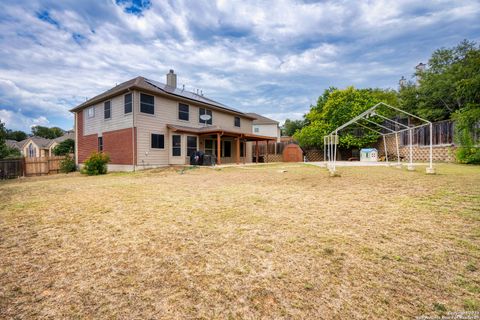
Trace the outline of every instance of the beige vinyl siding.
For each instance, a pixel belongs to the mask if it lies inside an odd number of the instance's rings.
[[[255,124],[254,123],[252,132],[255,134],[265,136],[273,137],[277,138],[277,141],[280,137],[280,134],[278,125],[274,124]],[[254,128],[258,128],[258,132],[255,132]]]
[[[134,99],[135,125],[137,129],[137,165],[152,166],[158,165],[181,164],[188,164],[186,155],[187,151],[186,140],[187,136],[193,134],[181,134],[181,145],[182,157],[172,157],[172,134],[179,134],[169,132],[166,124],[173,124],[196,128],[202,127],[205,125],[199,122],[199,106],[194,104],[189,104],[189,121],[186,121],[178,119],[178,107],[179,101],[159,96],[155,96],[155,115],[140,113],[140,92],[136,91],[134,95]],[[230,114],[215,110],[212,109],[213,126],[219,126],[228,131],[248,133],[252,133],[252,120],[241,117],[241,127],[234,127],[234,114]],[[165,138],[165,149],[151,149],[151,133],[163,134]]]
[[[101,133],[111,131],[128,128],[132,128],[132,113],[124,114],[124,95],[122,94],[111,99],[103,101],[93,106],[92,107],[95,108],[95,114],[93,118],[88,118],[88,111],[91,107],[88,107],[83,110],[84,126],[84,135],[96,134],[101,135]],[[107,119],[104,119],[104,101],[111,101],[111,118]]]

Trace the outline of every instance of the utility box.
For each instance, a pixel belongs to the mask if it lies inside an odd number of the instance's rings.
[[[373,148],[365,148],[360,150],[360,161],[365,162],[377,162],[378,160],[378,153],[377,149]]]

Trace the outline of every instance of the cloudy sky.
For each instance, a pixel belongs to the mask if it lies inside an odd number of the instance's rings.
[[[238,109],[260,113],[280,121],[289,118],[300,118],[323,91],[331,85],[342,88],[346,86],[396,88],[401,76],[411,77],[416,64],[426,61],[436,48],[453,46],[465,39],[480,41],[480,0],[433,1],[403,0],[391,1],[322,1],[278,0],[274,1],[226,0],[209,1],[103,0],[43,0],[3,0],[0,15],[0,118],[9,128],[27,130],[35,124],[73,128],[73,116],[67,111],[90,97],[138,75],[164,82],[168,69],[174,69],[178,75],[178,83],[190,90],[202,89],[205,95]]]

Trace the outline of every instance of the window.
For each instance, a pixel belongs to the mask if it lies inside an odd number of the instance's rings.
[[[187,156],[191,156],[196,150],[197,152],[197,137],[195,136],[187,136]]]
[[[208,124],[212,125],[213,123],[212,111],[207,109],[201,108],[199,110],[199,123]],[[210,119],[206,121],[202,120],[201,117],[203,115],[209,115],[210,117]]]
[[[88,108],[87,112],[88,118],[93,118],[95,115],[95,108],[93,107],[89,107],[91,108]]]
[[[172,155],[175,156],[181,156],[181,136],[179,135],[172,135]]]
[[[215,155],[216,156],[215,144],[216,140],[208,139],[206,139],[205,142],[205,154],[211,155]]]
[[[125,114],[133,112],[132,111],[132,93],[131,93],[124,95],[124,112]]]
[[[224,141],[223,142],[222,153],[222,157],[231,157],[231,141],[226,140]]]
[[[180,103],[179,104],[179,111],[178,118],[181,120],[189,121],[189,105],[184,104]]]
[[[258,133],[259,131],[259,127],[255,127],[254,130],[255,133]]]
[[[162,134],[151,134],[151,148],[160,149],[164,149],[164,135]]]
[[[98,151],[101,152],[103,151],[103,137],[98,137]]]
[[[149,95],[145,94],[141,93],[143,94],[140,94],[140,112],[150,114],[154,114],[154,96]]]
[[[107,119],[111,118],[111,101],[106,101],[104,104],[104,118]]]
[[[29,157],[36,157],[36,149],[33,145],[32,142],[30,145],[29,143],[28,149],[28,153]]]
[[[239,127],[241,126],[241,122],[240,117],[235,117],[234,120],[234,126]]]

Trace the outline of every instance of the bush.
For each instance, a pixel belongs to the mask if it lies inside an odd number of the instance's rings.
[[[458,162],[466,164],[480,164],[480,148],[478,147],[459,147],[456,152],[456,157]]]
[[[480,164],[480,150],[478,137],[480,137],[480,129],[479,125],[480,121],[480,105],[469,105],[469,106],[458,111],[453,116],[455,123],[455,139],[458,146],[456,153],[456,157],[458,162],[466,164]]]
[[[99,152],[95,152],[90,155],[90,157],[85,161],[84,165],[84,169],[83,167],[82,173],[89,175],[95,175],[106,174],[107,172],[107,165],[110,160],[108,154],[103,153]]]
[[[73,158],[67,155],[64,159],[60,161],[60,172],[65,173],[73,172],[77,169],[76,168],[75,162]]]
[[[74,152],[75,141],[71,139],[66,139],[53,148],[53,152],[55,156],[60,156],[70,154]]]

